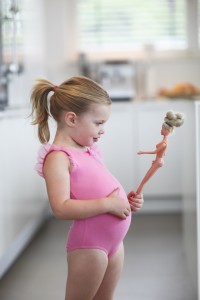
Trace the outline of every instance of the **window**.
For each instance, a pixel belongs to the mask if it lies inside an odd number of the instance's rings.
[[[167,50],[168,51],[186,50],[189,48],[188,41],[188,20],[187,5],[191,5],[189,0],[102,0],[78,0],[79,31],[79,37],[80,49],[82,52],[109,51],[121,50],[130,51],[135,51],[143,49]]]
[[[1,32],[2,56],[3,63],[9,64],[12,63],[16,63],[22,53],[22,30],[21,7],[21,1],[2,0],[0,4],[0,12],[1,24],[0,28]]]

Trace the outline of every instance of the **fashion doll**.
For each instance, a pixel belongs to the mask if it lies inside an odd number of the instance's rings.
[[[176,127],[180,127],[184,122],[184,118],[182,114],[180,113],[175,113],[172,111],[168,111],[164,119],[164,123],[162,125],[161,131],[161,135],[163,135],[163,138],[161,142],[156,145],[156,149],[152,151],[139,151],[138,153],[139,155],[146,154],[156,154],[156,157],[147,173],[146,174],[140,184],[136,192],[136,193],[140,194],[142,191],[144,186],[147,182],[154,174],[158,169],[164,165],[164,160],[163,158],[165,154],[168,144],[168,138],[169,134],[173,132],[175,126]]]

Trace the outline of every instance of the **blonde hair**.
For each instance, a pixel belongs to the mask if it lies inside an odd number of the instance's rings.
[[[163,125],[165,128],[166,129],[170,131],[171,132],[173,131],[174,127],[179,127],[183,125],[184,121],[184,115],[181,113],[175,113],[172,111],[168,111],[165,116]]]
[[[86,77],[81,76],[79,77],[77,76],[65,81],[58,86],[56,86],[50,82],[44,79],[39,79],[33,88],[31,96],[32,110],[31,115],[33,119],[32,124],[34,125],[38,125],[38,136],[41,143],[45,143],[49,141],[50,137],[50,132],[48,123],[48,119],[51,115],[57,123],[60,121],[61,113],[64,111],[71,111],[79,115],[83,113],[88,111],[91,104],[111,104],[111,100],[107,92],[98,84],[92,80]],[[50,98],[48,97],[50,92],[55,92]]]

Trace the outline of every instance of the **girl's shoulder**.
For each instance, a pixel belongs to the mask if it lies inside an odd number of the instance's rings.
[[[45,144],[44,144],[39,148],[36,161],[35,168],[36,172],[41,176],[44,177],[44,174],[43,169],[45,161],[48,155],[53,152],[57,151],[61,151],[65,153],[66,153],[73,165],[75,165],[75,163],[71,156],[70,152],[67,148],[63,147],[48,143],[47,143]]]

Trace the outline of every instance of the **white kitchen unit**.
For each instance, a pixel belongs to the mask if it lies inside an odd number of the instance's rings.
[[[30,118],[27,118],[31,111],[27,109],[9,109],[0,113],[0,136],[1,140],[0,155],[0,278],[17,257],[32,237],[36,231],[48,215],[48,203],[43,179],[38,176],[34,170],[34,166],[39,145],[34,127],[30,125]]]
[[[155,155],[137,155],[138,150],[154,150],[157,143],[161,141],[163,137],[160,135],[161,128],[165,115],[168,110],[172,110],[176,112],[182,112],[185,116],[185,122],[183,126],[175,129],[174,133],[169,136],[169,141],[165,159],[165,165],[159,169],[144,187],[143,191],[146,201],[143,210],[148,211],[157,212],[155,211],[174,212],[181,211],[182,207],[183,171],[183,158],[186,153],[190,152],[190,148],[187,142],[187,136],[194,133],[190,133],[190,119],[195,117],[189,114],[191,107],[194,107],[194,102],[189,100],[154,101],[138,102],[129,102],[113,103],[112,114],[107,124],[105,125],[106,133],[102,138],[100,145],[106,163],[111,171],[120,181],[128,194],[131,189],[136,190],[144,176],[150,167]]]
[[[103,135],[99,143],[103,156],[105,162],[108,167],[111,171],[118,179],[124,187],[127,192],[131,190],[134,186],[135,166],[134,156],[135,142],[134,137],[137,135],[136,128],[134,125],[134,117],[133,102],[128,102],[126,103],[114,103],[112,109],[112,113],[108,123],[105,124],[105,135]]]
[[[196,141],[196,200],[197,201],[193,200],[194,203],[191,203],[191,209],[188,211],[192,211],[192,214],[190,214],[190,217],[193,221],[192,226],[190,226],[190,230],[188,230],[188,237],[192,236],[193,238],[193,244],[197,244],[197,261],[193,259],[193,263],[191,263],[191,268],[193,271],[193,276],[195,284],[197,281],[198,289],[198,299],[200,299],[200,102],[199,100],[196,104],[195,109],[195,113]],[[195,254],[196,256],[196,252],[193,248],[189,253],[190,253],[190,257],[194,257]],[[195,235],[196,231],[195,229],[197,226],[197,239],[196,241]],[[195,281],[195,276],[197,276],[197,278]],[[186,228],[187,224],[185,224]],[[197,267],[197,271],[196,273],[196,269]]]

